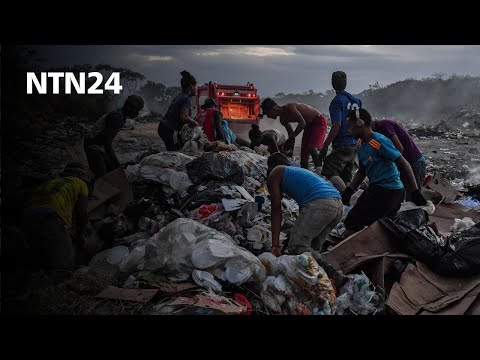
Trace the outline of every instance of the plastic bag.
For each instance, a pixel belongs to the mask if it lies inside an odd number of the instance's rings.
[[[347,282],[340,290],[337,299],[337,306],[336,315],[342,315],[350,314],[359,315],[372,315],[374,314],[383,308],[383,299],[381,295],[377,293],[367,276],[362,271],[362,274],[356,274],[348,275],[349,280]]]
[[[217,181],[231,181],[238,185],[242,185],[244,181],[244,174],[242,168],[236,163],[221,156],[221,155],[214,153],[208,153],[188,163],[186,166],[189,178],[196,185],[210,180]]]
[[[234,144],[236,140],[236,136],[233,132],[229,127],[228,123],[226,120],[222,120],[222,121],[221,125],[226,139],[227,144]]]
[[[125,256],[119,265],[120,272],[130,274],[137,271],[143,270],[145,258],[145,245],[134,248],[126,257]]]
[[[459,218],[454,219],[454,223],[450,228],[450,232],[451,230],[454,234],[460,232],[461,232],[475,225],[475,222],[469,217],[465,217],[462,219],[457,219]]]
[[[455,273],[469,275],[474,275],[480,273],[480,223],[478,223],[469,229],[463,231],[450,236],[447,240],[448,251],[441,260],[438,269],[443,273]]]
[[[407,253],[428,266],[435,272],[442,275],[471,275],[480,273],[480,225],[478,224],[466,230],[456,233],[445,239],[436,235],[431,228],[425,225],[427,216],[423,210],[417,209],[403,212],[393,219],[386,218],[378,221],[393,233],[396,239],[399,239],[399,246]]]
[[[254,153],[239,150],[237,151],[231,152],[226,155],[227,159],[234,162],[239,165],[242,169],[244,174],[253,178],[262,180],[266,178],[267,168],[267,157]]]
[[[159,271],[171,275],[184,274],[191,274],[193,270],[197,269],[213,271],[215,269],[221,273],[228,269],[227,263],[234,258],[239,262],[243,261],[248,264],[251,274],[248,278],[241,282],[256,282],[261,283],[265,278],[266,272],[264,267],[258,258],[243,248],[239,247],[229,235],[215,230],[190,219],[180,218],[165,226],[162,230],[149,240],[146,246],[145,261],[145,270]],[[237,263],[232,261],[228,265],[232,267]],[[230,275],[234,274],[230,269]]]
[[[284,255],[279,257],[277,261],[277,268],[280,273],[277,277],[270,276],[263,284],[262,300],[265,298],[271,306],[273,312],[278,313],[278,308],[288,307],[282,310],[292,314],[334,314],[336,309],[335,296],[335,291],[331,282],[323,268],[321,268],[310,253],[306,253],[299,255]],[[285,282],[288,286],[284,292]]]
[[[446,241],[440,236],[436,235],[432,229],[426,225],[428,218],[428,214],[422,209],[413,209],[402,212],[394,218],[388,218],[380,219],[379,222],[392,232],[399,241],[399,247],[407,253],[411,255],[416,259],[427,264],[431,264],[434,259],[437,259],[444,255],[445,251],[444,246]]]
[[[205,271],[195,270],[194,270],[192,274],[192,278],[196,284],[207,289],[209,289],[217,293],[223,292],[222,291],[222,286],[215,280],[213,275],[210,273]]]

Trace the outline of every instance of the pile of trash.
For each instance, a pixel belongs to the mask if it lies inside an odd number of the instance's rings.
[[[407,125],[409,133],[418,137],[437,137],[451,139],[466,137],[469,138],[476,138],[480,136],[480,112],[474,109],[464,109],[450,114],[443,120],[435,124],[421,124],[412,122]]]
[[[385,314],[390,291],[414,259],[427,265],[440,274],[476,274],[480,272],[478,258],[479,223],[466,216],[452,222],[451,236],[443,236],[428,221],[440,204],[461,201],[466,205],[476,205],[476,198],[465,198],[447,182],[434,175],[424,188],[433,196],[427,207],[419,208],[411,203],[404,203],[396,218],[382,219],[375,231],[364,238],[374,244],[380,231],[389,231],[392,243],[396,238],[396,251],[379,249],[379,254],[370,254],[360,246],[348,257],[340,250],[349,240],[338,243],[329,251],[333,266],[347,274],[348,280],[339,289],[311,254],[273,256],[270,218],[271,204],[266,184],[267,158],[248,149],[232,149],[204,152],[203,139],[193,127],[183,130],[184,149],[177,152],[157,152],[144,150],[131,158],[124,171],[135,200],[112,211],[110,207],[96,208],[91,227],[104,246],[86,265],[75,272],[73,279],[90,278],[108,279],[101,288],[91,292],[77,291],[84,301],[80,313],[109,313],[105,308],[98,310],[100,300],[142,304],[130,309],[131,313],[170,314],[217,314],[370,315]],[[287,248],[290,231],[299,213],[299,206],[293,199],[283,196],[280,247]],[[380,268],[352,266],[378,258],[382,258]],[[345,206],[343,220],[362,192],[363,186],[352,198],[351,206]],[[391,279],[378,278],[378,273],[394,267]],[[341,222],[331,235],[341,237],[346,230]],[[72,291],[64,284],[56,288],[62,291]],[[354,236],[372,230],[370,226]],[[115,313],[123,313],[116,309],[111,309]]]

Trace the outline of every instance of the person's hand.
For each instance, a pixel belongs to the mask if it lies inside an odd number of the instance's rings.
[[[354,191],[352,188],[348,187],[347,187],[342,194],[342,200],[343,204],[348,206],[350,205],[350,201],[351,197],[354,193]]]
[[[427,205],[427,201],[425,199],[422,195],[419,189],[417,189],[412,192],[412,201],[418,206],[425,206]]]
[[[272,245],[272,254],[276,256],[277,257],[281,256],[281,249],[279,245]]]
[[[320,159],[322,163],[324,163],[327,156],[328,150],[328,145],[324,145],[320,151],[319,154],[319,159]]]

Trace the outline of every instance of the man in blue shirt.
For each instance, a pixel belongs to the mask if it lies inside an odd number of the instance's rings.
[[[279,240],[282,219],[281,200],[284,193],[294,199],[300,205],[300,213],[291,232],[288,247],[288,254],[295,255],[310,252],[319,264],[336,283],[338,288],[345,282],[345,277],[326,262],[320,253],[321,248],[328,235],[341,219],[343,208],[340,194],[331,183],[307,169],[289,166],[289,161],[284,154],[278,152],[268,157],[268,173],[267,184],[271,201],[272,253],[277,256],[281,255]]]
[[[371,130],[371,115],[364,109],[352,110],[348,117],[348,122],[351,135],[356,139],[361,139],[361,144],[358,150],[359,168],[351,183],[342,194],[343,203],[349,206],[350,198],[366,175],[369,180],[369,186],[358,199],[356,205],[351,209],[344,222],[347,231],[344,235],[348,236],[363,229],[364,226],[368,226],[382,217],[395,215],[405,197],[405,189],[400,177],[400,172],[404,176],[412,192],[412,200],[417,205],[426,205],[426,201],[420,193],[411,166],[394,145],[391,140],[382,135]]]
[[[341,192],[351,182],[356,152],[356,140],[349,134],[347,119],[348,113],[354,108],[363,106],[361,100],[345,91],[347,80],[345,72],[341,71],[337,71],[332,74],[332,85],[337,94],[331,102],[329,109],[332,126],[321,151],[319,156],[324,162],[323,168],[321,174],[328,179],[335,177],[332,181]],[[329,144],[332,144],[332,152],[327,156]]]

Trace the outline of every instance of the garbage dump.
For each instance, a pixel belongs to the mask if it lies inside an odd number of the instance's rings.
[[[453,179],[440,176],[441,171],[430,175],[422,190],[432,195],[425,208],[405,201],[395,217],[383,219],[346,239],[343,222],[336,225],[323,250],[332,265],[346,274],[348,281],[338,289],[311,254],[288,255],[287,248],[291,229],[300,211],[298,204],[286,196],[282,198],[282,218],[280,242],[284,255],[277,257],[272,254],[271,204],[266,184],[267,158],[247,148],[216,148],[211,152],[204,152],[208,143],[196,127],[184,127],[181,132],[183,147],[181,151],[167,152],[147,148],[125,157],[122,162],[135,199],[113,211],[111,205],[105,206],[98,217],[92,218],[92,226],[102,241],[101,250],[95,252],[85,266],[76,271],[68,281],[52,288],[65,299],[64,293],[75,291],[86,303],[80,307],[72,297],[63,308],[65,312],[105,314],[113,313],[184,314],[229,314],[242,315],[265,314],[320,315],[377,315],[393,312],[402,314],[405,300],[398,295],[400,287],[409,290],[401,279],[424,270],[421,266],[428,266],[436,276],[474,276],[480,273],[479,232],[478,197],[466,177],[460,190]],[[350,206],[344,206],[343,221],[363,191],[362,187],[351,197]],[[129,135],[115,145],[133,150],[135,144]],[[92,200],[116,203],[113,194],[110,198]],[[93,278],[99,284],[86,290]],[[115,307],[114,302],[122,302],[123,308]]]

